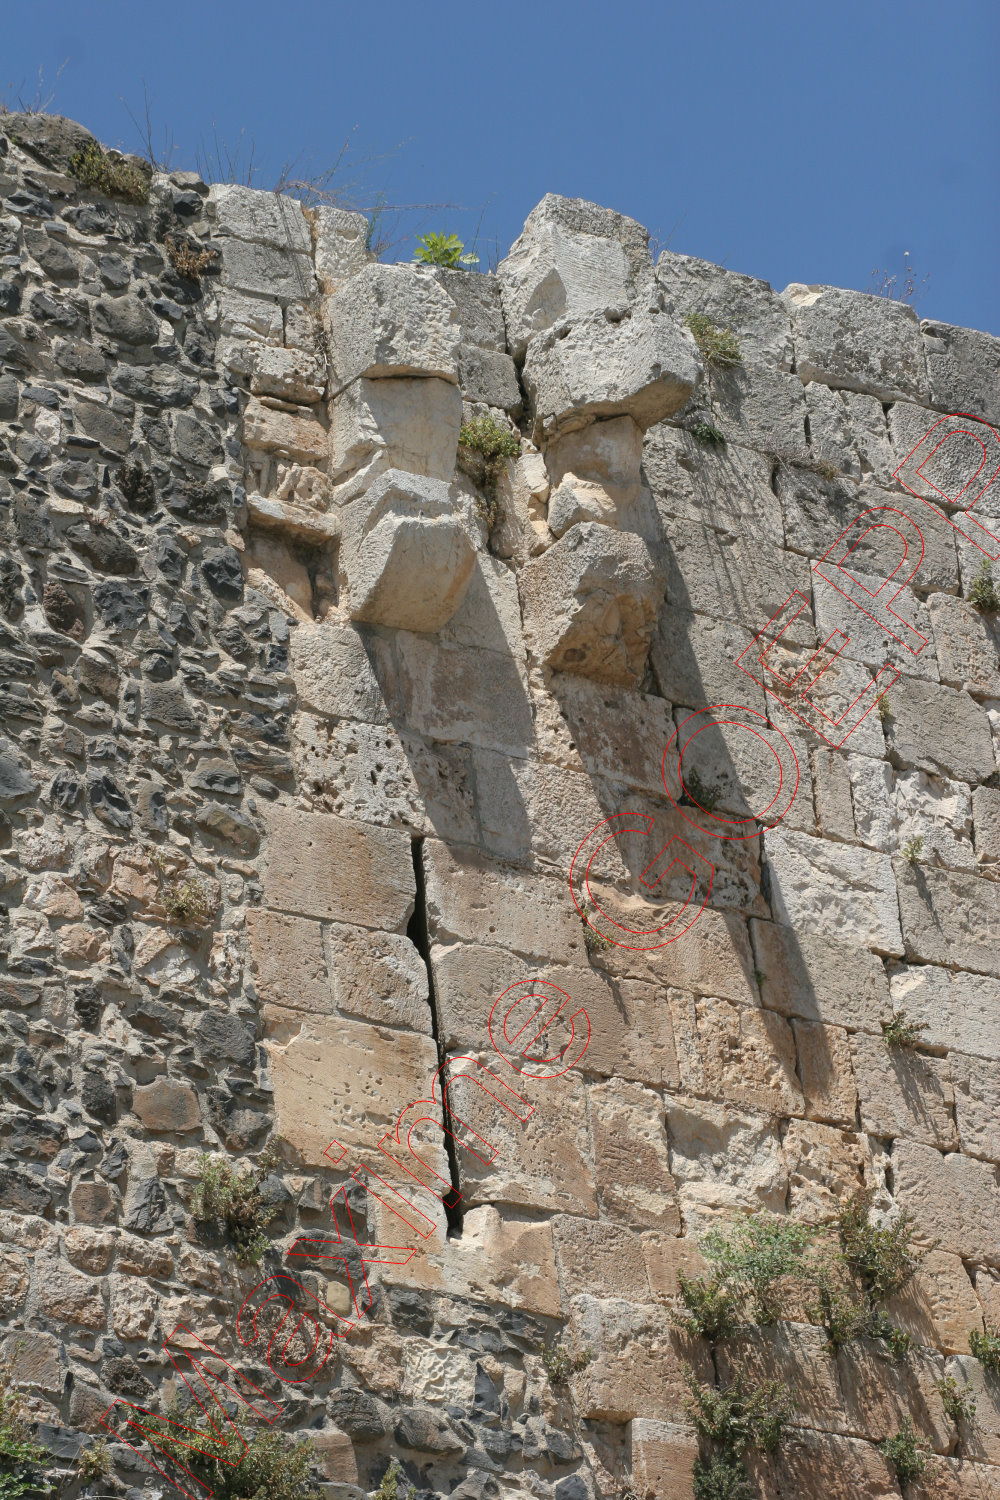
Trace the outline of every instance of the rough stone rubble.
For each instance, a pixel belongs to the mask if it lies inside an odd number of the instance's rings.
[[[706,1228],[758,1207],[823,1224],[851,1188],[872,1185],[880,1208],[909,1208],[929,1254],[893,1312],[916,1344],[900,1365],[860,1341],[830,1355],[821,1329],[794,1320],[756,1331],[748,1357],[792,1383],[799,1405],[778,1456],[755,1475],[761,1496],[877,1500],[899,1493],[877,1443],[909,1412],[941,1459],[908,1497],[1000,1495],[1000,1395],[968,1351],[968,1332],[1000,1324],[1000,791],[997,621],[965,600],[982,556],[892,474],[940,412],[965,411],[1000,424],[1000,341],[850,290],[768,284],[668,251],[653,265],[644,229],[609,209],[548,195],[495,275],[372,263],[361,216],[180,173],[152,178],[149,205],[129,207],[81,190],[66,171],[83,129],[61,121],[0,121],[0,864],[3,1028],[0,1294],[10,1356],[56,1462],[69,1463],[114,1397],[153,1405],[171,1389],[163,1342],[180,1322],[263,1382],[269,1371],[235,1345],[235,1309],[257,1279],[190,1215],[200,1151],[254,1157],[273,1138],[274,1270],[296,1238],[330,1231],[330,1142],[402,1185],[375,1145],[451,1055],[489,1060],[489,1008],[509,984],[544,978],[587,1007],[594,1038],[580,1066],[555,1083],[522,1086],[536,1112],[513,1127],[466,1089],[462,1118],[498,1147],[491,1166],[427,1133],[423,1158],[463,1195],[457,1208],[419,1197],[434,1226],[406,1266],[378,1269],[373,1310],[308,1387],[268,1387],[320,1446],[330,1500],[373,1488],[394,1453],[422,1494],[595,1500],[626,1481],[662,1500],[689,1497],[696,1442],[685,1410],[682,1362],[711,1378],[707,1349],[671,1328],[667,1308]],[[815,581],[811,566],[861,510],[884,504],[914,517],[927,548],[904,609],[929,642],[846,746],[829,749],[733,664],[793,589],[812,601],[791,642],[805,652],[843,628],[847,685],[867,683],[887,655],[885,635]],[[625,812],[685,838],[717,867],[709,907],[685,939],[651,953],[588,947],[566,883],[572,855],[592,826]],[[786,818],[758,838],[721,847],[686,823],[664,794],[660,759],[677,723],[714,702],[746,704],[788,735],[802,780]],[[489,497],[457,462],[461,421],[488,413],[519,435],[520,451]],[[734,817],[759,767],[718,735],[699,769]],[[702,311],[740,336],[742,367],[706,367],[683,318]],[[960,1457],[936,1382],[956,1372],[978,1395],[978,1429]],[[895,1006],[926,1025],[918,1052],[888,1054],[879,1025]],[[648,845],[623,839],[603,878],[634,898]],[[594,1357],[563,1386],[548,1381],[542,1348],[557,1339]],[[167,236],[218,252],[198,281],[172,270]],[[346,1280],[309,1268],[295,1272],[337,1314],[348,1310]],[[163,1485],[121,1444],[114,1451],[135,1500]],[[355,1193],[370,1238],[395,1243],[400,1221]]]

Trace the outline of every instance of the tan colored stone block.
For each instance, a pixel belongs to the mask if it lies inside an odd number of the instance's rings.
[[[621,1225],[560,1215],[553,1222],[553,1235],[563,1294],[567,1299],[582,1292],[605,1298],[621,1298],[634,1303],[644,1303],[651,1300],[640,1236]]]
[[[120,1338],[130,1340],[147,1338],[152,1331],[160,1299],[143,1278],[117,1275],[112,1278],[111,1307],[114,1331]]]
[[[1000,1469],[972,1462],[968,1459],[937,1456],[922,1475],[911,1480],[907,1489],[907,1500],[1000,1500]]]
[[[985,1370],[978,1360],[967,1353],[948,1359],[946,1366],[947,1373],[955,1378],[960,1389],[966,1388],[976,1402],[976,1418],[973,1430],[964,1432],[963,1450],[972,1458],[994,1465],[1000,1465],[1000,1393],[995,1376]]]
[[[697,1000],[676,990],[668,991],[682,1085],[685,1091],[720,1098],[748,1108],[778,1115],[801,1113],[804,1107],[796,1073],[795,1045],[790,1025],[776,1013],[711,999]]]
[[[586,962],[583,928],[564,880],[545,878],[490,860],[473,851],[455,848],[435,839],[426,840],[423,850],[428,909],[428,922],[432,938],[440,944],[455,940],[470,943],[495,944],[528,958],[579,964]]]
[[[984,1322],[993,1328],[1000,1328],[1000,1272],[992,1272],[979,1266],[975,1272],[975,1288],[978,1301],[982,1310]]]
[[[70,1196],[70,1207],[76,1222],[97,1225],[113,1222],[116,1217],[116,1204],[110,1188],[104,1182],[81,1182],[76,1185]]]
[[[26,1251],[55,1248],[55,1230],[51,1225],[33,1215],[26,1215],[7,1210],[0,1210],[0,1240],[13,1244]]]
[[[678,1234],[681,1222],[663,1122],[663,1104],[658,1094],[640,1084],[616,1081],[594,1085],[589,1090],[596,1178],[601,1204],[606,1213],[636,1226]]]
[[[381,1273],[384,1283],[447,1293],[451,1295],[496,1303],[546,1317],[562,1316],[550,1221],[541,1223],[506,1217],[502,1209],[486,1204],[464,1210],[461,1239],[448,1239],[441,1235],[426,1241],[406,1267],[385,1267]]]
[[[976,858],[982,874],[995,877],[1000,860],[1000,789],[978,785],[972,793],[972,805]]]
[[[794,1034],[806,1114],[810,1119],[853,1126],[856,1119],[857,1097],[850,1045],[847,1034],[843,1029],[802,1021],[792,1021],[792,1030]]]
[[[318,922],[263,909],[250,909],[246,915],[247,935],[261,1002],[329,1015],[333,1010],[333,998],[327,978],[321,928]]]
[[[871,1155],[866,1137],[844,1130],[811,1121],[794,1119],[789,1122],[783,1144],[789,1172],[789,1209],[794,1217],[810,1224],[830,1223],[835,1219],[842,1201],[864,1185],[870,1173]]]
[[[483,1072],[481,1088],[467,1081],[460,1075],[473,1073],[468,1063],[460,1068],[451,1067],[448,1097],[453,1120],[463,1121],[497,1150],[495,1158],[487,1165],[461,1146],[457,1153],[462,1191],[469,1203],[502,1203],[597,1217],[597,1202],[591,1162],[592,1147],[587,1115],[587,1089],[578,1075],[572,1074],[543,1083],[522,1078],[506,1068],[500,1076],[535,1108],[524,1124],[486,1095],[485,1088],[504,1099],[495,1082]],[[485,1068],[497,1072],[503,1066],[484,1051],[478,1057]],[[508,1096],[507,1103],[524,1113],[524,1107]]]
[[[796,1404],[795,1424],[830,1432],[849,1433],[852,1429],[848,1418],[836,1359],[828,1351],[824,1329],[804,1324],[780,1322],[770,1327],[753,1327],[747,1332],[720,1342],[716,1347],[716,1364],[721,1385],[731,1383],[742,1366],[753,1384],[772,1379],[784,1380],[793,1391]]]
[[[898,856],[894,863],[906,957],[958,969],[966,969],[1000,978],[1000,911],[995,882],[965,873],[912,864]]]
[[[344,1484],[357,1485],[359,1480],[358,1468],[351,1439],[346,1433],[335,1427],[327,1427],[310,1435],[317,1454],[319,1466],[324,1477],[328,1481]]]
[[[329,936],[331,981],[337,1007],[342,1014],[358,1016],[372,1022],[430,1033],[432,1024],[427,970],[421,955],[408,937],[393,933],[373,932],[337,924],[331,927]]]
[[[782,1485],[790,1497],[822,1496],[824,1500],[898,1500],[899,1491],[890,1462],[868,1442],[792,1427],[783,1436],[780,1458]]]
[[[948,1353],[966,1353],[969,1348],[969,1332],[983,1330],[983,1316],[975,1290],[960,1258],[946,1251],[932,1250],[923,1257],[913,1278],[903,1290],[886,1303],[886,1313],[921,1343]]]
[[[780,922],[796,929],[807,928],[833,941],[844,942],[885,954],[902,955],[903,947],[892,867],[887,855],[795,832],[784,832],[779,829],[764,834],[775,915]]]
[[[676,1424],[637,1418],[630,1422],[628,1438],[629,1458],[633,1484],[646,1500],[692,1500],[694,1463],[700,1451],[697,1436],[692,1428]]]
[[[30,1262],[26,1256],[15,1250],[5,1248],[0,1253],[0,1314],[7,1316],[13,1315],[22,1304],[28,1292],[30,1280]]]
[[[948,1058],[954,1082],[956,1119],[961,1148],[967,1154],[1000,1163],[1000,1063],[967,1057],[952,1052]]]
[[[695,1219],[720,1209],[767,1209],[784,1212],[788,1183],[788,1171],[782,1150],[777,1122],[723,1105],[684,1098],[666,1099],[665,1108],[671,1173],[677,1185],[679,1202],[686,1218],[691,1214]]]
[[[920,1240],[938,1242],[939,1248],[958,1254],[964,1259],[1000,1267],[1000,1194],[997,1190],[997,1168],[955,1152],[943,1155],[930,1146],[904,1140],[896,1142],[892,1155],[895,1195],[901,1207],[912,1210]]]
[[[296,913],[390,931],[403,931],[412,908],[415,886],[409,838],[400,831],[282,807],[271,807],[267,812],[268,832],[264,878],[265,899],[273,906]]]
[[[74,1270],[66,1263],[51,1257],[43,1257],[36,1262],[40,1311],[59,1324],[70,1323],[94,1330],[104,1329],[105,1324],[105,1307],[102,1293],[103,1283]]]
[[[669,1305],[680,1295],[679,1272],[690,1278],[707,1274],[708,1266],[695,1239],[648,1231],[640,1235],[649,1283],[655,1299]]]
[[[868,1035],[856,1034],[851,1039],[861,1110],[862,1125],[870,1133],[885,1137],[904,1136],[946,1149],[954,1149],[959,1144],[953,1114],[954,1098],[950,1069],[946,1060],[928,1057],[909,1048],[888,1048],[882,1040]]]
[[[98,1276],[109,1268],[113,1257],[116,1238],[110,1233],[79,1226],[66,1229],[63,1233],[63,1244],[66,1255],[74,1267]]]
[[[920,1037],[924,1045],[1000,1061],[1000,980],[985,975],[952,971],[932,965],[893,966],[890,973],[892,1007],[904,1009],[909,1018],[926,1026]]]
[[[3,1360],[9,1363],[11,1377],[17,1384],[60,1393],[63,1389],[63,1377],[60,1365],[60,1342],[50,1334],[30,1329],[13,1331],[3,1344]]]
[[[307,407],[290,411],[269,407],[253,395],[248,402],[243,417],[243,437],[248,448],[271,453],[286,461],[320,465],[327,461],[328,432],[314,410]]]
[[[383,640],[363,633],[349,623],[328,620],[317,624],[301,625],[292,633],[289,646],[290,669],[295,682],[299,707],[318,714],[372,723],[387,723],[389,716],[384,694],[390,693],[395,671]]]
[[[161,1242],[143,1239],[136,1235],[121,1233],[117,1240],[116,1270],[140,1277],[166,1278],[172,1276],[174,1265],[173,1257],[168,1247]]]
[[[884,1349],[868,1340],[856,1340],[841,1347],[837,1356],[849,1427],[853,1435],[864,1437],[871,1441],[880,1441],[898,1431],[904,1417],[909,1413],[916,1428],[937,1452],[947,1452],[952,1442],[951,1424],[944,1411],[936,1382],[944,1375],[944,1359],[925,1349],[913,1349],[905,1363],[889,1360]]]
[[[816,935],[808,926],[791,928],[776,923],[753,920],[750,926],[759,973],[762,1004],[787,1016],[880,1033],[879,1020],[889,1012],[888,985],[883,964],[876,955],[858,947]]]
[[[224,1292],[231,1281],[231,1273],[224,1256],[220,1254],[209,1254],[190,1245],[182,1244],[179,1251],[178,1264],[179,1275],[190,1286],[216,1293]]]
[[[659,1308],[648,1305],[638,1306],[622,1299],[602,1299],[580,1294],[569,1303],[574,1349],[594,1351],[592,1361],[570,1381],[578,1412],[584,1418],[618,1422],[631,1421],[641,1414],[648,1419],[682,1422],[686,1413],[683,1363],[689,1359],[700,1379],[711,1379],[711,1362],[706,1346],[671,1329]]]
[[[149,1130],[181,1133],[200,1128],[201,1121],[197,1095],[191,1086],[174,1079],[158,1078],[153,1083],[136,1087],[133,1096],[133,1110]]]

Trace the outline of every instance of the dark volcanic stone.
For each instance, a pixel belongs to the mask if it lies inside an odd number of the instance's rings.
[[[257,850],[260,842],[259,833],[249,818],[235,809],[226,807],[218,803],[210,803],[198,809],[195,818],[196,825],[204,831],[244,853],[253,855]]]
[[[395,1440],[400,1446],[421,1451],[445,1454],[463,1452],[466,1446],[454,1431],[449,1422],[436,1411],[418,1408],[408,1408],[398,1414],[394,1424],[393,1433]]]
[[[46,165],[62,173],[67,173],[74,155],[95,139],[82,125],[65,117],[41,113],[15,113],[4,117],[3,132]]]
[[[127,828],[131,826],[131,811],[127,798],[114,780],[108,773],[90,771],[87,778],[88,798],[92,809],[97,817],[107,824],[114,827]]]
[[[114,580],[106,580],[94,588],[94,601],[105,625],[112,629],[135,630],[147,615],[149,593],[147,589],[138,591]]]
[[[378,1405],[369,1394],[359,1389],[342,1387],[331,1392],[327,1400],[327,1405],[334,1422],[356,1442],[369,1442],[378,1440],[386,1435],[387,1429]]]
[[[159,332],[157,320],[143,302],[135,295],[128,293],[116,298],[101,296],[93,306],[92,316],[93,330],[97,333],[132,346],[155,343]]]
[[[254,1032],[236,1017],[223,1012],[207,1011],[200,1019],[195,1030],[198,1041],[205,1052],[213,1058],[230,1062],[246,1068],[254,1066],[256,1047]]]
[[[37,787],[37,783],[32,775],[19,765],[14,747],[9,740],[0,739],[0,802],[14,802],[33,793]]]
[[[107,1388],[115,1394],[141,1401],[152,1393],[153,1387],[132,1359],[125,1357],[114,1357],[106,1360],[103,1369],[103,1379]]]
[[[115,1091],[109,1081],[100,1074],[91,1072],[85,1075],[81,1095],[81,1101],[85,1110],[92,1115],[110,1124],[114,1123],[117,1118],[117,1103]]]
[[[239,555],[234,548],[226,546],[206,554],[201,565],[201,570],[206,582],[213,593],[219,598],[228,602],[237,602],[243,598],[244,584]]]

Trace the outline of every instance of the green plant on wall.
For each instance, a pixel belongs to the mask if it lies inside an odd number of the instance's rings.
[[[317,1482],[315,1450],[310,1439],[298,1440],[283,1432],[270,1428],[236,1427],[246,1447],[238,1462],[233,1461],[237,1445],[232,1431],[221,1432],[221,1421],[213,1425],[204,1413],[193,1418],[191,1407],[185,1415],[176,1401],[169,1408],[167,1422],[147,1412],[135,1423],[160,1453],[184,1468],[217,1500],[323,1500]]]
[[[720,327],[711,317],[703,313],[694,312],[686,315],[684,322],[692,334],[703,358],[708,364],[720,369],[734,368],[743,365],[743,360],[739,337],[729,328]]]
[[[44,1488],[39,1471],[40,1466],[46,1459],[45,1450],[31,1440],[31,1419],[27,1397],[14,1382],[11,1360],[0,1363],[0,1500],[18,1500],[21,1496]]]
[[[88,143],[70,159],[69,171],[83,186],[135,204],[148,201],[150,180],[149,174],[135,164],[112,156],[93,141]]]
[[[414,258],[416,262],[449,268],[460,268],[477,264],[480,258],[473,252],[464,253],[464,245],[457,235],[432,232],[416,237],[416,248]]]
[[[196,1221],[215,1224],[224,1230],[234,1248],[237,1260],[246,1264],[258,1264],[268,1250],[270,1242],[264,1231],[278,1211],[276,1206],[267,1202],[261,1190],[263,1182],[277,1162],[277,1152],[269,1145],[254,1163],[237,1171],[225,1158],[203,1154],[199,1159],[199,1178],[191,1199],[191,1212]]]

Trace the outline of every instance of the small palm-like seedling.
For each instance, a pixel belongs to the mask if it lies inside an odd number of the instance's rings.
[[[984,560],[969,589],[968,600],[976,608],[987,613],[995,613],[1000,611],[1000,595],[994,582],[990,563]]]
[[[880,1020],[884,1043],[889,1049],[914,1049],[920,1038],[920,1033],[929,1029],[929,1023],[911,1021],[904,1010],[899,1008],[894,1010],[889,1018]]]
[[[457,268],[478,264],[479,257],[472,252],[463,253],[464,245],[457,235],[432,232],[416,237],[416,248],[414,258],[416,262],[449,268]]]
[[[689,313],[683,321],[691,332],[702,356],[707,363],[721,369],[734,368],[743,364],[739,338],[729,327],[722,328],[705,313]]]
[[[922,858],[924,845],[924,839],[922,835],[917,835],[904,844],[902,851],[903,859],[912,864],[919,864]]]
[[[930,1450],[928,1445],[916,1437],[910,1417],[905,1416],[897,1433],[877,1445],[879,1450],[892,1464],[899,1483],[903,1486],[924,1472]]]
[[[995,1374],[1000,1374],[1000,1331],[986,1327],[984,1332],[972,1331],[969,1336],[970,1352],[978,1359],[985,1369]]]
[[[937,1386],[945,1411],[957,1426],[970,1425],[974,1422],[977,1408],[976,1398],[972,1395],[968,1387],[960,1387],[954,1377],[950,1375],[937,1381]]]

